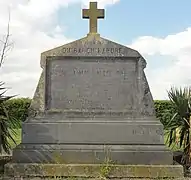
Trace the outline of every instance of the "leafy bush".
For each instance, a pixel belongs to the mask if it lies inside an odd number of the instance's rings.
[[[12,99],[11,99],[7,101],[6,101],[5,105],[9,113],[10,118],[13,122],[14,121],[20,122],[20,126],[22,121],[23,122],[26,120],[29,106],[30,106],[31,100],[32,99],[26,98],[14,98]]]
[[[156,116],[161,122],[164,126],[165,128],[167,125],[170,121],[175,112],[175,108],[172,102],[168,100],[155,100],[154,104],[155,106]]]

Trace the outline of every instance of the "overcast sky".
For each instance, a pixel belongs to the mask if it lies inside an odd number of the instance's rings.
[[[190,85],[191,79],[191,12],[190,14],[191,0],[186,0],[182,1],[166,0],[155,1],[151,0],[97,0],[99,8],[106,8],[106,19],[99,21],[99,32],[101,36],[138,50],[145,58],[147,62],[147,68],[145,70],[154,99],[166,99],[167,95],[166,91],[173,85],[178,86],[186,86]],[[81,10],[89,4],[89,0],[0,0],[0,38],[2,39],[5,34],[8,20],[8,10],[10,7],[11,17],[10,27],[11,35],[10,41],[14,42],[14,47],[9,53],[3,66],[0,70],[0,81],[6,82],[6,86],[11,88],[9,94],[16,94],[22,97],[32,97],[41,73],[40,62],[40,53],[44,51],[67,43],[85,36],[88,32],[88,21],[82,19]]]

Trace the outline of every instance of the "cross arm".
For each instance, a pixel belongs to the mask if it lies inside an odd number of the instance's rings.
[[[97,18],[100,18],[98,19],[103,18],[105,17],[105,10],[103,9],[99,9],[97,15],[98,13]]]
[[[82,15],[84,19],[89,19],[89,10],[87,9],[83,9],[83,11]]]

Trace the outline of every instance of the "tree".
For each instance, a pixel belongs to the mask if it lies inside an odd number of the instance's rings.
[[[169,92],[168,90],[168,95],[170,100],[173,104],[175,109],[175,112],[172,118],[168,124],[167,123],[166,129],[168,134],[168,138],[169,146],[171,146],[174,142],[178,143],[179,147],[183,149],[184,154],[182,158],[182,163],[187,170],[190,166],[191,160],[191,110],[191,87],[187,87],[182,89],[180,88],[171,88]],[[178,142],[177,140],[178,137]]]
[[[7,28],[7,32],[5,36],[4,35],[3,40],[0,40],[0,68],[1,68],[7,55],[7,52],[12,48],[13,44],[14,43],[10,43],[9,39],[10,41],[10,13],[9,11],[9,16]]]
[[[13,97],[14,96],[7,96],[5,95],[6,91],[6,89],[4,86],[3,88],[4,84],[3,82],[0,82],[0,153],[4,152],[6,153],[10,153],[11,146],[9,142],[9,140],[13,141],[16,145],[15,139],[14,141],[13,135],[16,135],[15,127],[17,127],[17,121],[11,121],[9,117],[9,114],[6,108],[5,103],[5,102]],[[10,35],[10,12],[9,14],[9,19],[7,27],[7,32],[3,40],[0,40],[1,45],[0,48],[0,68],[2,68],[2,66],[6,57],[8,51],[11,49],[12,45],[9,41]]]

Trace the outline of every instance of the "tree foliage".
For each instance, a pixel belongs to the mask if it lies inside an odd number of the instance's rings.
[[[168,93],[169,98],[172,103],[174,107],[175,111],[171,119],[167,125],[166,124],[166,129],[168,134],[168,138],[169,146],[171,146],[171,144],[175,142],[178,143],[179,147],[184,149],[184,155],[182,159],[182,163],[186,166],[190,166],[191,152],[191,139],[190,134],[191,136],[191,130],[190,126],[191,122],[191,87],[187,87],[182,89],[180,88],[171,88],[169,92]]]
[[[7,152],[5,153],[10,153],[11,145],[9,140],[13,141],[16,145],[16,143],[13,137],[15,134],[16,136],[16,130],[15,130],[18,126],[18,121],[14,121],[10,120],[9,114],[7,109],[5,105],[5,102],[13,97],[11,96],[5,96],[6,89],[2,86],[5,84],[1,82],[0,85],[0,153]]]

